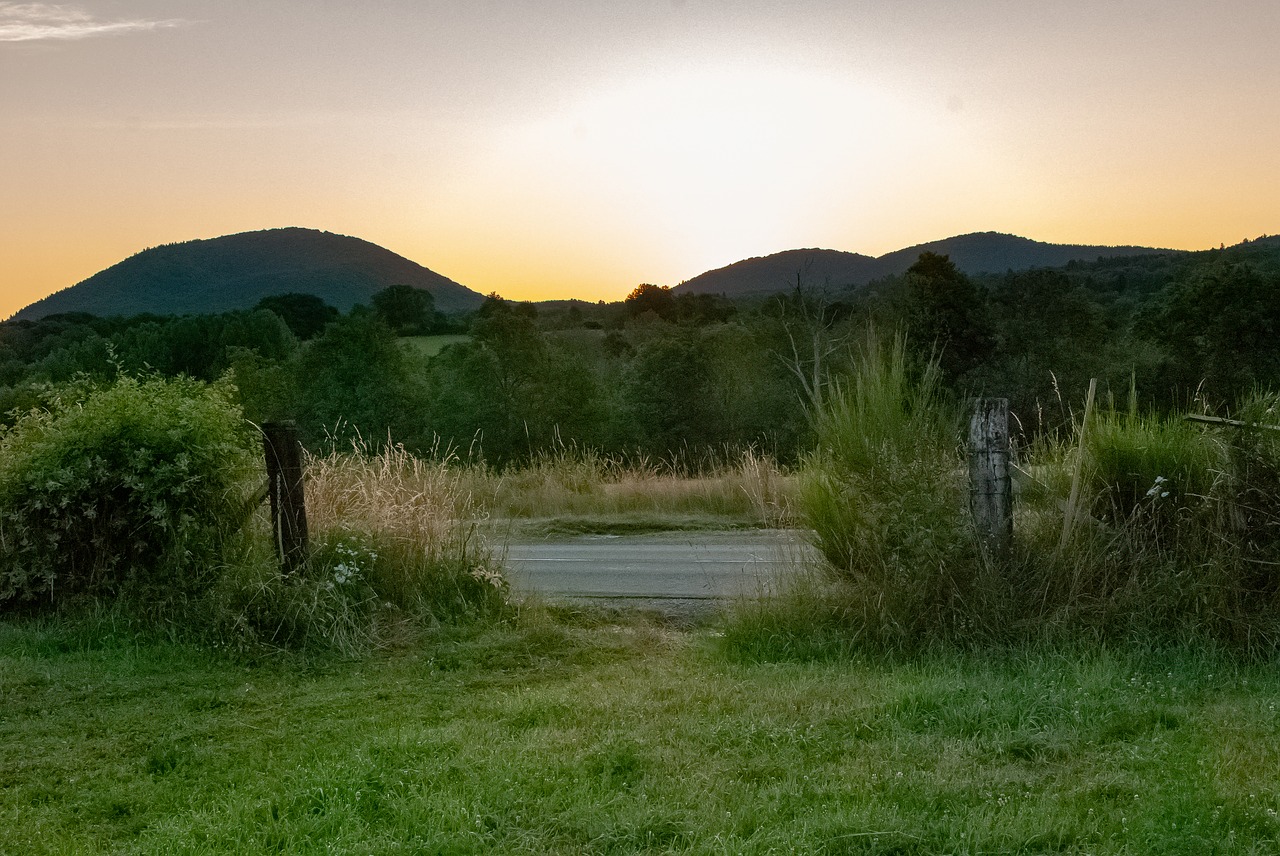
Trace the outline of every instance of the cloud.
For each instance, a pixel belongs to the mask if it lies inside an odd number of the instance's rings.
[[[0,2],[0,42],[12,42],[58,40],[77,40],[102,36],[151,31],[179,26],[187,22],[178,19],[158,20],[101,20],[77,7],[58,4]]]

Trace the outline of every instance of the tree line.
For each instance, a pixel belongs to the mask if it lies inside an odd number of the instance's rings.
[[[936,358],[953,395],[1006,395],[1024,433],[1055,431],[1072,418],[1092,377],[1120,396],[1135,388],[1144,405],[1166,410],[1195,407],[1224,413],[1255,388],[1276,388],[1280,374],[1280,243],[1259,242],[1227,251],[1120,259],[977,277],[963,275],[946,257],[925,252],[907,273],[854,289],[807,281],[804,269],[774,297],[737,302],[644,284],[618,303],[515,303],[493,294],[470,316],[449,318],[436,311],[429,292],[395,285],[344,315],[311,295],[267,297],[253,310],[205,316],[108,318],[72,314],[0,324],[0,414],[36,407],[69,381],[149,372],[207,380],[230,376],[248,419],[295,419],[313,448],[357,433],[374,444],[389,438],[419,452],[446,449],[501,465],[574,444],[612,453],[659,456],[691,466],[724,449],[752,445],[792,461],[811,447],[809,415],[843,377],[865,327],[905,331],[916,359]]]

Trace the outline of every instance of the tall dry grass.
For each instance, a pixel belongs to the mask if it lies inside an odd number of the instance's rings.
[[[499,519],[537,519],[586,516],[624,519],[639,516],[655,516],[718,519],[731,524],[769,527],[787,525],[792,519],[791,496],[795,481],[769,456],[755,449],[727,450],[720,460],[704,468],[702,474],[691,475],[674,463],[642,456],[626,458],[577,447],[563,447],[552,452],[543,452],[521,468],[497,471],[482,465],[469,466],[459,473],[477,508]]]
[[[305,484],[311,552],[303,571],[290,577],[282,576],[268,547],[269,525],[262,514],[254,523],[261,531],[251,551],[227,569],[213,603],[215,633],[222,643],[248,649],[264,647],[321,647],[353,655],[393,641],[408,630],[447,621],[472,620],[498,616],[504,611],[510,591],[499,560],[479,531],[477,510],[463,480],[448,459],[422,459],[389,442],[375,450],[358,439],[349,448],[307,458]]]
[[[319,543],[354,541],[371,545],[366,551],[378,554],[364,570],[365,579],[381,598],[401,609],[449,615],[489,606],[490,595],[505,588],[493,553],[477,529],[478,512],[465,479],[461,479],[448,458],[425,459],[409,453],[403,446],[386,442],[375,452],[357,439],[348,451],[335,451],[308,459],[306,490],[309,524]]]

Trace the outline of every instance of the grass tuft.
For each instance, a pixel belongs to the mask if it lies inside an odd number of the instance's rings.
[[[852,370],[814,419],[819,445],[800,474],[799,506],[829,567],[826,580],[805,573],[775,600],[737,608],[726,634],[742,657],[818,658],[846,649],[896,651],[1040,644],[1205,644],[1225,647],[1247,657],[1270,657],[1280,645],[1280,495],[1280,433],[1274,429],[1279,398],[1261,394],[1242,408],[1244,427],[1203,428],[1179,418],[1139,413],[1133,393],[1125,411],[1111,401],[1095,409],[1092,394],[1072,436],[1042,438],[1020,453],[1014,541],[1006,555],[987,557],[978,548],[967,508],[957,409],[939,392],[936,365],[912,368],[900,339],[888,344],[871,335]]]
[[[480,533],[475,507],[447,460],[424,460],[389,442],[374,452],[357,441],[349,451],[335,451],[306,461],[307,510],[313,548],[304,572],[295,578],[281,577],[269,550],[265,521],[257,520],[261,530],[240,560],[228,568],[215,594],[216,635],[220,643],[247,650],[262,646],[321,647],[353,655],[412,637],[415,631],[441,623],[500,617],[506,609],[510,589],[497,558]]]

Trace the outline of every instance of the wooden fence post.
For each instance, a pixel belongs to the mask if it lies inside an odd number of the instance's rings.
[[[1013,529],[1011,480],[1009,470],[1008,399],[978,399],[970,425],[969,448],[970,508],[976,530],[984,549],[989,556],[999,556],[1006,552],[1011,542]]]
[[[297,428],[292,422],[263,423],[264,445],[273,533],[282,570],[285,575],[293,575],[301,569],[308,555],[308,534],[305,504],[302,457],[302,449]]]

